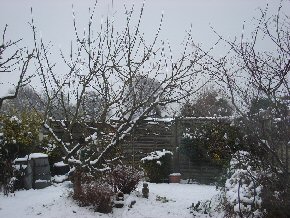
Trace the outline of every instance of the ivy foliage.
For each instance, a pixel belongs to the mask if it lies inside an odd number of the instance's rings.
[[[1,154],[6,155],[8,159],[14,158],[17,156],[23,156],[34,151],[35,151],[36,147],[39,143],[39,133],[41,126],[41,120],[39,116],[35,113],[31,112],[21,112],[21,114],[17,116],[16,115],[12,116],[2,115],[0,116],[1,130],[0,129],[2,139],[1,140]]]
[[[182,153],[186,155],[191,161],[195,163],[210,162],[214,164],[222,165],[226,165],[229,161],[232,153],[241,149],[244,148],[245,144],[243,135],[239,128],[226,122],[211,122],[191,127],[186,129],[182,139],[180,148]]]

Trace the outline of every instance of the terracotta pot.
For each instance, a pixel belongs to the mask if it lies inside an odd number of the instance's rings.
[[[169,182],[172,183],[180,183],[181,175],[180,173],[173,173],[175,174],[170,174],[169,177]]]

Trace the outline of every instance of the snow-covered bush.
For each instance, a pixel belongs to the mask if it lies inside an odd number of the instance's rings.
[[[257,167],[258,165],[248,152],[243,151],[239,151],[234,154],[232,160],[230,161],[229,176],[225,183],[224,192],[224,205],[225,211],[228,217],[262,217],[265,212],[262,208],[262,196],[261,196],[263,188],[261,181],[263,174]]]
[[[156,151],[152,152],[147,156],[141,159],[142,166],[145,171],[146,177],[147,175],[151,183],[152,182],[157,182],[155,183],[161,182],[165,179],[168,179],[168,175],[170,174],[171,168],[171,161],[173,153],[169,151],[163,149],[163,151]]]
[[[282,172],[272,167],[270,162],[266,167],[258,157],[245,151],[239,151],[234,154],[232,159],[230,162],[230,166],[224,187],[222,188],[220,202],[223,209],[227,217],[284,217],[286,218],[290,216],[289,207],[290,203],[289,198],[288,181],[281,179],[283,176]]]

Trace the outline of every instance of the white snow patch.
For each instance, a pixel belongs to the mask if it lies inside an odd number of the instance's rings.
[[[52,177],[52,181],[53,181],[57,183],[61,183],[68,179],[68,175],[54,175],[56,176]]]
[[[167,154],[173,155],[173,153],[164,149],[162,150],[164,151],[156,151],[152,152],[147,156],[141,159],[142,162],[154,160],[158,160],[162,157]]]
[[[61,167],[69,165],[67,164],[66,164],[62,161],[55,163],[54,164],[55,167]]]
[[[43,180],[39,179],[34,182],[36,183],[47,183],[51,181],[47,180]]]

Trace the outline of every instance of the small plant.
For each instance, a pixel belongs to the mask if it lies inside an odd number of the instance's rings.
[[[190,213],[191,213],[195,216],[199,214],[210,214],[212,208],[211,206],[211,202],[212,201],[208,200],[203,202],[199,201],[196,204],[192,203],[192,206],[190,208]]]
[[[144,169],[146,174],[149,178],[150,182],[154,182],[159,183],[157,182],[162,182],[162,180],[167,179],[169,174],[170,174],[171,168],[171,161],[173,153],[169,151],[164,150],[162,151],[157,151],[151,152],[148,156],[141,159],[143,169]]]
[[[195,205],[193,202],[191,208],[190,206],[191,212],[192,214],[194,211],[199,213],[202,209],[201,207],[200,209],[200,201],[198,201]]]
[[[156,197],[156,201],[160,201],[162,203],[166,203],[170,201],[175,202],[175,201],[171,199],[166,199],[168,198],[164,197],[157,195]]]
[[[2,161],[1,159],[0,164],[0,191],[3,190],[4,195],[8,195],[9,193],[13,193],[14,191],[14,186],[15,182],[14,171],[12,165],[13,164],[9,161]]]

